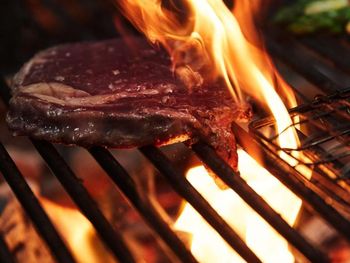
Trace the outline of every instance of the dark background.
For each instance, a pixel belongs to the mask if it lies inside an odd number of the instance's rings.
[[[89,40],[94,40],[110,38],[119,36],[121,32],[125,31],[136,33],[136,31],[122,15],[119,10],[118,5],[118,0],[0,0],[0,75],[11,75],[17,71],[21,65],[33,56],[36,52],[53,45],[70,42]],[[234,6],[232,0],[223,1],[230,7]],[[180,1],[174,0],[165,0],[163,2],[172,2],[176,4]]]
[[[118,36],[116,24],[125,22],[123,18],[118,12],[118,10],[113,1],[103,0],[2,0],[0,3],[0,40],[1,44],[0,51],[0,70],[2,74],[9,74],[13,73],[27,60],[37,51],[56,44],[70,42],[86,40],[103,39]]]

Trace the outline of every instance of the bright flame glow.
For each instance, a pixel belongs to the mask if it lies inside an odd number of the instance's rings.
[[[101,242],[97,237],[97,235],[92,225],[77,209],[63,206],[43,198],[40,198],[41,203],[45,209],[57,229],[66,242],[68,246],[71,250],[78,263],[100,263],[98,262],[110,263],[115,262],[110,255],[110,253],[106,250]]]
[[[254,12],[258,9],[260,1],[241,0],[236,3],[235,15],[226,7],[222,0],[186,0],[182,1],[187,7],[188,18],[185,22],[180,23],[175,14],[162,6],[162,0],[121,0],[120,4],[125,14],[147,37],[152,43],[159,42],[165,46],[172,57],[174,70],[181,64],[191,68],[191,72],[201,72],[206,65],[202,65],[191,55],[199,53],[202,63],[209,63],[211,76],[221,76],[225,81],[227,87],[230,91],[234,100],[238,102],[243,100],[243,93],[251,96],[258,100],[260,104],[269,110],[276,120],[277,131],[281,134],[279,143],[281,147],[294,148],[298,147],[298,140],[295,130],[286,128],[292,125],[292,121],[281,98],[275,89],[277,87],[289,106],[296,106],[296,100],[290,88],[279,75],[274,68],[270,59],[264,50],[261,42],[257,42],[259,37],[253,23]],[[177,54],[186,52],[188,56],[181,56]],[[244,33],[239,25],[244,25]],[[290,162],[296,163],[290,157]],[[210,57],[210,62],[205,60]],[[254,46],[251,41],[255,41]]]
[[[203,166],[198,166],[189,170],[187,174],[187,178],[190,182],[208,201],[215,209],[247,243],[250,248],[265,262],[293,262],[294,258],[289,251],[287,242],[278,234],[232,190],[222,190],[216,185]],[[242,176],[252,188],[268,202],[289,224],[293,224],[297,216],[301,203],[299,199],[266,170],[263,168],[243,150],[239,150],[239,168]],[[200,262],[216,262],[219,257],[221,262],[244,262],[206,222],[201,217],[189,204],[186,204],[181,214],[175,224],[175,228],[192,234],[192,245],[191,250]]]
[[[226,6],[222,0],[185,0],[181,1],[185,7],[186,20],[180,22],[175,13],[163,7],[161,0],[122,0],[118,2],[126,16],[153,43],[161,43],[168,51],[173,61],[174,71],[178,66],[185,65],[191,68],[193,72],[202,71],[206,66],[210,67],[210,74],[214,77],[221,76],[225,81],[227,86],[236,102],[243,100],[243,92],[259,99],[261,103],[265,105],[266,99],[271,93],[265,90],[266,85],[273,89],[273,82],[278,86],[282,95],[288,99],[289,106],[295,106],[295,99],[288,86],[275,71],[269,58],[257,42],[255,46],[247,40],[240,27],[239,21],[246,26],[245,34],[250,38],[258,39],[251,22],[252,13],[242,13],[241,17],[245,17],[246,21],[238,20]],[[251,0],[236,1],[237,10],[252,10],[256,6],[251,6]]]
[[[293,122],[289,115],[285,103],[289,107],[296,106],[296,100],[290,88],[274,69],[273,64],[265,51],[253,23],[256,13],[261,7],[262,1],[242,0],[236,2],[234,13],[226,7],[222,0],[183,0],[185,20],[180,20],[176,14],[177,8],[165,8],[160,0],[119,0],[120,5],[127,18],[154,43],[160,42],[167,50],[171,56],[173,64],[173,70],[180,79],[183,72],[192,72],[204,76],[208,76],[212,79],[220,78],[224,80],[235,102],[242,102],[247,95],[253,97],[260,105],[270,112],[276,121],[276,131],[281,134],[279,138],[279,145],[284,148],[296,148],[299,142],[295,129],[290,127]],[[255,213],[234,193],[230,190],[219,190],[207,174],[203,167],[197,167],[188,171],[188,179],[217,210],[241,235],[260,258],[267,262],[293,262],[294,258],[289,251],[286,241],[282,238]],[[265,170],[254,162],[245,152],[239,151],[239,168],[243,177],[274,209],[282,215],[289,224],[293,225],[302,202]],[[196,213],[188,203],[174,226],[193,235],[192,251],[201,262],[217,262],[218,257],[223,262],[240,262],[239,257],[221,239]],[[280,156],[293,166],[297,164],[296,160],[281,152]],[[309,179],[311,173],[304,167],[297,168]],[[176,70],[184,66],[191,71]]]

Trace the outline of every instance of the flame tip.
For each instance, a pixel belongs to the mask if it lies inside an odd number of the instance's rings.
[[[169,53],[172,63],[172,71],[175,77],[180,78],[190,88],[202,82],[203,78],[198,78],[205,69],[210,68],[210,78],[223,80],[235,103],[245,106],[247,97],[251,97],[263,107],[271,112],[276,122],[276,130],[280,135],[278,139],[281,148],[296,148],[299,142],[295,129],[291,129],[293,122],[284,103],[286,102],[291,107],[296,106],[296,99],[291,89],[274,68],[272,61],[267,54],[261,37],[255,26],[255,18],[261,6],[262,1],[236,1],[233,11],[227,8],[222,0],[182,0],[186,7],[185,19],[178,20],[177,8],[162,8],[161,0],[137,0],[131,1],[121,0],[126,15],[140,31],[144,33],[149,40],[159,42]],[[183,231],[193,231],[192,251],[204,262],[217,261],[217,252],[227,255],[227,261],[233,260],[242,261],[237,255],[231,253],[226,244],[220,241],[211,231],[206,229],[201,218],[193,215],[190,206],[183,211],[175,225],[183,224]],[[257,216],[244,213],[248,209],[245,203],[240,203],[243,213],[248,218],[241,218],[247,224],[242,227],[246,232],[246,241],[264,258],[269,258],[274,255],[262,251],[278,251],[279,262],[293,262],[293,257],[289,251],[286,241],[282,239]],[[294,208],[283,212],[286,217],[292,224],[300,205],[300,200],[293,196],[273,177],[266,172],[263,168],[258,166],[244,154],[240,153],[240,158],[247,162],[244,167],[245,171],[249,173],[250,168],[259,169],[257,174],[263,174],[268,180],[256,180],[255,172],[251,175],[255,188],[267,195],[272,204],[282,201],[275,206],[284,209],[286,204]],[[201,167],[189,171],[187,176],[191,182],[193,170],[201,174],[201,178],[192,182],[199,188],[204,187],[208,193],[203,194],[211,201],[220,196],[212,205],[226,204],[221,201],[228,192],[218,191],[210,187],[203,186],[207,181],[203,176],[206,172]],[[276,191],[282,196],[287,196],[290,200],[273,199],[268,194]],[[257,237],[256,233],[260,233],[262,246],[253,241]],[[281,152],[280,156],[292,164],[293,160]],[[216,240],[207,247],[202,243],[207,240]],[[218,210],[230,210],[226,207],[218,207]],[[269,243],[263,240],[267,236],[271,239]],[[233,192],[234,200],[240,199]],[[206,254],[213,249],[213,254]],[[209,234],[203,237],[204,232]]]

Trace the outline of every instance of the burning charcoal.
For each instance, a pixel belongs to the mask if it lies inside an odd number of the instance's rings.
[[[128,46],[121,40],[112,40],[71,44],[54,47],[39,53],[24,66],[15,78],[12,87],[13,97],[11,101],[7,121],[15,135],[28,135],[35,138],[68,144],[76,144],[84,146],[99,145],[120,148],[134,147],[151,144],[160,145],[191,139],[201,138],[213,146],[221,157],[228,161],[232,168],[237,169],[236,141],[230,130],[230,124],[234,121],[250,118],[250,110],[248,106],[235,104],[225,86],[218,83],[203,83],[200,88],[191,91],[171,72],[171,62],[166,52],[162,50],[154,50],[145,40],[134,38],[132,46]]]
[[[43,207],[48,214],[53,223],[63,239],[71,251],[78,263],[94,263],[98,262],[111,263],[116,262],[112,257],[108,251],[103,245],[92,226],[89,222],[78,210],[55,203],[43,198],[39,198]],[[53,257],[47,245],[37,233],[32,223],[17,200],[12,195],[0,218],[0,232],[6,241],[11,252],[19,263],[56,263],[57,261]]]
[[[38,262],[43,263],[54,263],[56,262],[51,255],[46,245],[38,235],[35,230],[33,226],[30,222],[28,218],[19,204],[13,197],[11,199],[2,214],[0,218],[0,230],[2,235],[6,241],[8,245],[11,252],[14,256],[18,262],[34,263]]]

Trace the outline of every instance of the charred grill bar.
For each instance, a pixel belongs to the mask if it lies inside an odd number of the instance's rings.
[[[52,144],[44,141],[39,141],[31,140],[34,146],[46,162],[53,173],[76,204],[80,210],[93,225],[101,238],[105,244],[115,256],[117,258],[122,262],[135,262],[135,260],[120,234],[112,229],[113,228],[99,209],[97,205],[83,185],[81,180],[75,176],[73,172],[64,160],[59,154]]]
[[[223,239],[245,259],[249,262],[261,262],[242,240],[216,212],[187,180],[184,174],[179,173],[177,170],[162,152],[154,146],[146,146],[140,148],[140,150],[166,178],[177,192],[196,209],[198,213],[202,215],[205,220],[221,235]]]
[[[277,146],[276,140],[280,134],[274,135],[269,138],[263,134],[262,130],[274,124],[269,120],[262,120],[251,123],[250,128],[251,134],[264,146],[262,147],[269,158],[265,160],[267,169],[275,167],[277,162],[281,164],[281,160],[276,153],[281,150],[293,158],[293,153],[297,152],[310,159],[304,161],[302,157],[295,157],[300,165],[304,165],[313,169],[313,176],[310,181],[306,179],[292,167],[286,163],[280,165],[287,168],[277,169],[288,171],[278,173],[271,171],[278,178],[283,182],[300,197],[308,203],[332,225],[350,241],[350,233],[349,210],[350,204],[347,192],[349,189],[349,171],[347,167],[347,163],[349,155],[349,125],[347,121],[349,118],[348,112],[349,102],[349,90],[345,90],[330,96],[319,98],[308,106],[303,106],[293,109],[292,114],[297,115],[301,120],[294,122],[297,130],[299,126],[307,125],[310,133],[306,136],[299,131],[299,134],[302,141],[300,146],[297,150],[282,149]],[[240,139],[244,131],[236,125],[234,125],[236,131],[241,134]],[[244,134],[245,140],[254,141],[248,134]],[[340,119],[344,123],[337,123]]]
[[[2,144],[0,144],[0,170],[14,193],[38,231],[43,239],[47,242],[49,248],[57,259],[66,262],[76,262],[64,244],[60,237],[44,210],[26,182]]]
[[[280,215],[273,210],[266,202],[263,198],[258,195],[244,180],[229,167],[227,165],[222,159],[217,156],[209,146],[203,143],[198,143],[193,146],[194,150],[201,159],[205,163],[233,190],[248,204],[272,226],[291,244],[301,252],[306,257],[312,262],[316,261],[321,262],[327,262],[327,257],[316,248],[315,248],[296,231],[285,222]]]
[[[173,231],[167,223],[157,211],[154,206],[146,196],[141,196],[136,189],[136,184],[124,168],[119,163],[108,150],[100,147],[94,147],[89,150],[90,154],[92,155],[113,181],[133,205],[136,210],[140,213],[144,219],[165,242],[172,251],[176,254],[178,258],[188,262],[197,262],[191,253],[177,235],[175,235]]]
[[[329,47],[331,51],[318,53],[319,50],[324,48],[311,49],[311,54],[310,52],[311,42],[312,46],[321,45],[318,43],[319,39],[307,39],[308,46],[302,44],[303,42],[285,34],[278,29],[269,30],[269,32],[266,37],[266,42],[269,49],[273,55],[282,61],[299,74],[322,91],[329,94],[339,91],[345,88],[337,83],[319,70],[318,66],[321,64],[328,66],[318,59],[319,56],[322,56],[336,65],[340,69],[345,69],[346,72],[350,68],[345,68],[340,65],[338,66],[337,61],[342,55],[343,61],[349,61],[349,47],[343,45],[338,41],[333,40],[330,42],[323,38],[323,42],[327,42]],[[299,94],[298,87],[294,87]],[[318,55],[313,55],[314,51]],[[305,97],[302,99],[311,99]]]
[[[300,150],[313,161],[314,173],[310,181],[305,180],[294,167],[290,166],[277,155],[277,151],[284,150],[287,155],[291,153],[286,149],[279,149],[275,143],[276,137],[267,137],[260,131],[274,124],[268,119],[260,120],[251,124],[249,134],[234,124],[233,129],[242,147],[254,157],[254,149],[258,148],[268,154],[264,164],[277,178],[302,199],[305,204],[314,210],[348,240],[350,240],[349,203],[349,171],[343,161],[348,156],[343,152],[330,156],[324,154],[328,152],[321,144],[334,140],[343,147],[349,147],[349,127],[337,126],[332,130],[329,125],[324,126],[325,122],[337,123],[332,117],[337,116],[338,123],[345,119],[349,120],[349,97],[347,92],[341,92],[336,94],[341,103],[334,97],[325,97],[291,111],[292,115],[315,117],[301,119],[300,125],[321,127],[324,133],[307,142]],[[123,240],[107,221],[93,200],[52,144],[41,141],[32,141],[35,146],[52,171],[81,210],[94,226],[105,244],[121,262],[134,262],[134,257]],[[328,262],[327,258],[319,249],[308,242],[298,231],[291,227],[223,161],[215,153],[208,145],[199,142],[193,146],[194,152],[210,167],[256,211],[297,249],[312,262]],[[147,199],[141,196],[130,176],[108,150],[96,146],[88,150],[157,235],[162,239],[179,259],[188,262],[197,262],[189,250]],[[300,42],[286,37],[281,32],[268,37],[269,48],[277,57],[326,93],[340,92],[342,87],[318,71],[314,65],[319,62],[311,59],[305,49],[310,48],[331,60],[344,71],[348,70],[348,59],[340,63],[342,56],[347,56],[349,49],[335,41],[322,39],[333,49],[333,53],[316,47],[313,39],[305,39]],[[139,149],[168,180],[174,189],[192,205],[241,256],[249,262],[259,262],[258,258],[237,235],[188,182],[182,173],[178,172],[160,150],[152,146],[147,146]],[[8,155],[2,144],[0,150],[0,170],[36,227],[37,231],[46,242],[52,253],[59,262],[75,262],[75,261],[52,225],[45,212]],[[1,262],[13,262],[5,243],[0,238],[0,254]],[[10,98],[9,89],[1,78],[0,94],[6,104]],[[286,47],[294,54],[285,53]],[[304,98],[302,92],[295,90]],[[254,143],[247,146],[246,141]],[[333,203],[328,203],[329,198]]]
[[[118,241],[112,240],[113,236],[117,235],[103,218],[102,214],[97,208],[95,203],[83,187],[80,180],[75,176],[67,164],[55,149],[53,145],[47,142],[31,140],[35,147],[71,197],[76,203],[82,212],[90,221],[95,227],[102,239],[119,260],[123,262],[134,262],[129,250],[125,247],[119,247],[117,246],[124,243],[120,237]],[[127,173],[107,150],[99,147],[93,147],[89,151],[117,185],[137,210],[160,236],[174,253],[182,260],[186,259],[189,262],[197,262],[178,237],[169,227],[161,217],[155,210],[150,203],[140,197],[135,186],[130,177]],[[257,257],[238,236],[187,181],[183,175],[177,175],[177,183],[175,182],[181,190],[181,195],[195,207],[199,208],[203,217],[209,220],[214,227],[234,249],[238,251],[243,258],[250,262],[261,262]],[[170,163],[166,161],[155,166],[161,171],[168,170]],[[3,81],[3,98],[9,98],[7,88]],[[141,151],[147,156],[147,149],[142,147]],[[190,187],[195,194],[191,195],[187,191]],[[0,169],[2,172],[11,175],[11,172]],[[62,261],[61,258],[56,257],[57,259]],[[0,160],[6,163],[7,160]],[[118,174],[118,178],[114,177]],[[26,206],[26,204],[21,205]]]

